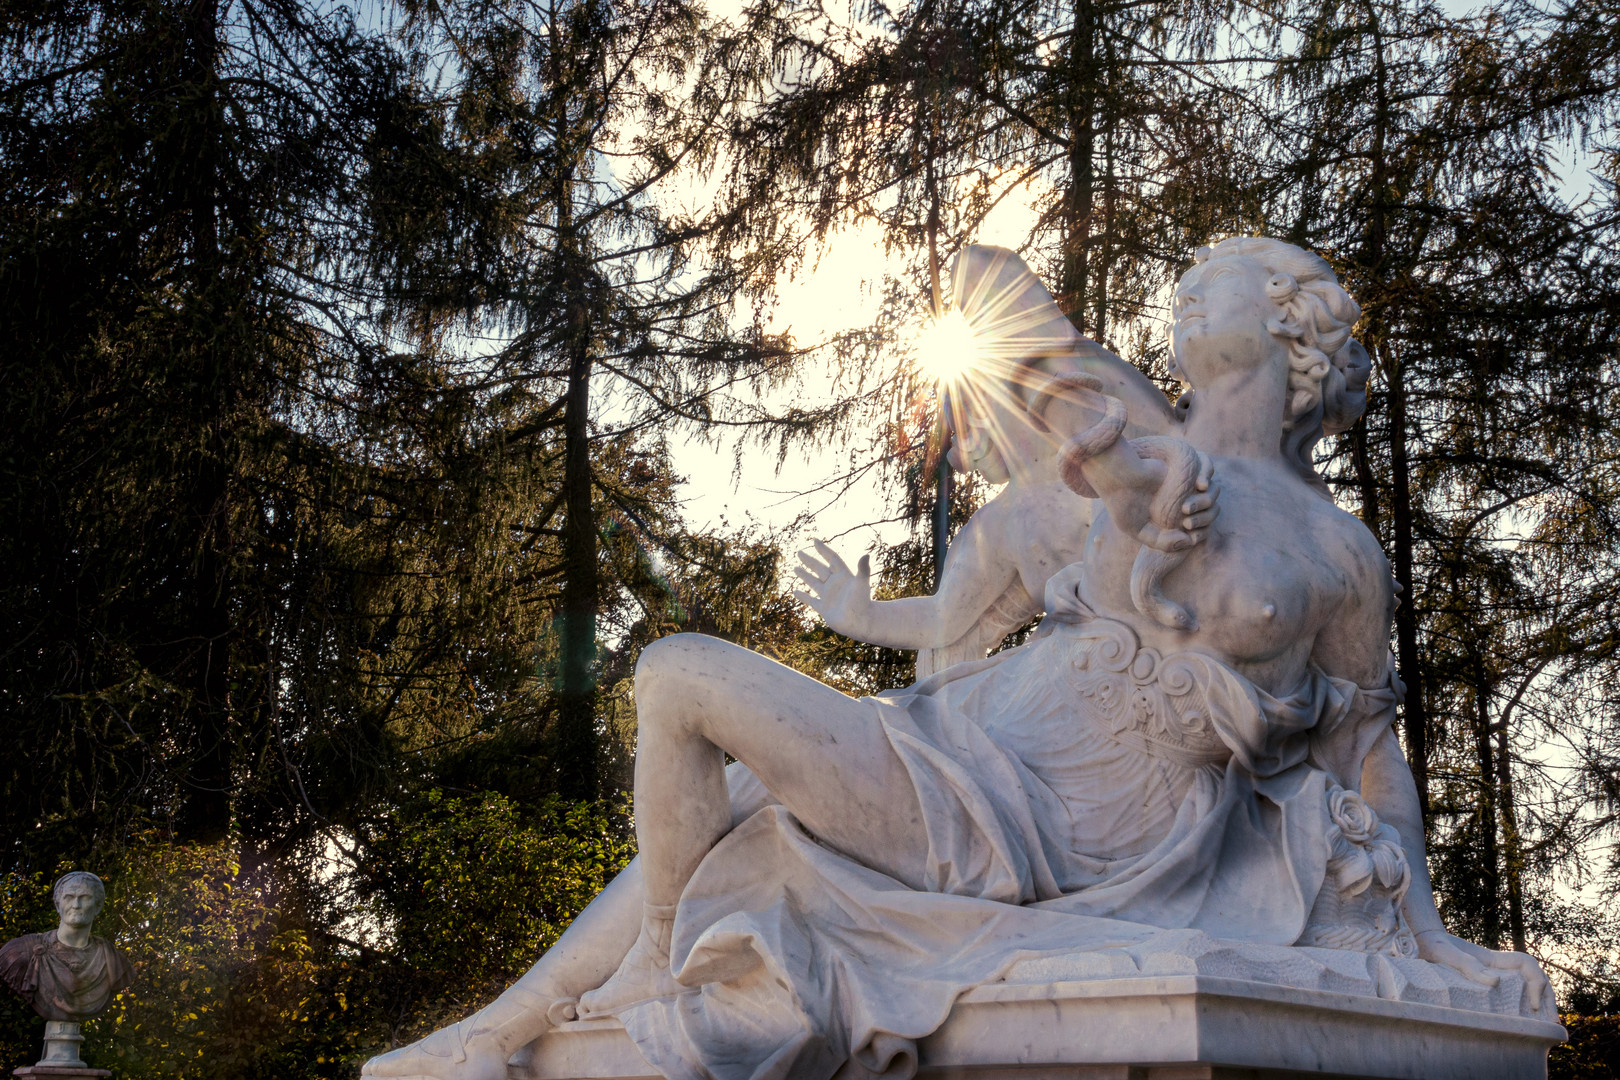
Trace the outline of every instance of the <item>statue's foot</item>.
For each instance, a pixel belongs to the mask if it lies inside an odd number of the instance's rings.
[[[684,989],[671,975],[667,951],[660,952],[644,933],[631,949],[618,969],[602,986],[581,996],[576,1010],[581,1020],[608,1016],[642,1002],[681,993]]]
[[[372,1058],[362,1068],[361,1076],[397,1080],[506,1080],[508,1055],[486,1040],[470,1039],[472,1018],[436,1031],[415,1043]]]

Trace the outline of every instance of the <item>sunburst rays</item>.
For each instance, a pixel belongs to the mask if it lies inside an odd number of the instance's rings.
[[[919,370],[929,379],[938,385],[947,387],[968,376],[978,361],[977,336],[962,310],[952,307],[926,321],[917,333],[916,354]]]
[[[914,353],[920,374],[933,383],[962,453],[962,464],[968,467],[987,439],[999,446],[1007,445],[1005,424],[1022,422],[1022,412],[1036,385],[1047,377],[1034,369],[1040,359],[1073,355],[1081,338],[1053,298],[1016,253],[1004,248],[973,246],[963,251],[952,272],[952,303],[944,313],[925,322],[918,331]]]

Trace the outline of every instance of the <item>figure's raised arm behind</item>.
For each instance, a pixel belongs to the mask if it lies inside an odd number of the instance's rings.
[[[919,650],[944,647],[958,641],[1006,590],[1018,573],[1013,563],[998,557],[1004,538],[993,535],[998,515],[994,499],[970,519],[953,539],[940,587],[936,594],[885,601],[873,600],[870,594],[870,556],[863,554],[853,572],[839,555],[822,541],[815,541],[816,554],[800,552],[801,565],[796,572],[805,588],[793,594],[833,629],[854,639],[890,648]]]

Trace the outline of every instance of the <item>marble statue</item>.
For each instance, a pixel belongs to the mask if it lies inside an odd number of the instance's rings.
[[[1365,403],[1366,354],[1350,336],[1359,311],[1322,258],[1278,241],[1235,237],[1201,250],[1174,293],[1170,357],[1187,392],[1175,408],[1140,374],[1074,333],[1015,255],[973,248],[958,266],[957,294],[992,357],[954,391],[960,463],[1008,484],[962,531],[936,597],[881,603],[869,599],[864,560],[854,572],[824,544],[803,561],[804,599],[836,626],[883,643],[945,651],[915,685],[857,701],[744,648],[695,634],[666,637],[644,650],[637,671],[636,829],[641,853],[523,978],[477,1015],[367,1063],[367,1077],[497,1080],[516,1052],[545,1054],[547,1031],[615,1017],[648,1065],[669,1079],[910,1077],[920,1046],[977,989],[1041,972],[1151,971],[1166,958],[1319,974],[1321,987],[1373,985],[1376,998],[1426,993],[1530,1018],[1551,1016],[1547,979],[1530,956],[1484,950],[1445,932],[1428,881],[1416,790],[1391,726],[1402,690],[1387,647],[1395,590],[1382,550],[1360,521],[1333,504],[1311,466],[1311,446],[1352,422]],[[1030,642],[985,658],[996,629],[1037,606],[1046,613]]]
[[[855,573],[827,545],[816,542],[817,556],[802,553],[799,575],[808,590],[794,594],[836,631],[864,642],[916,651],[919,679],[963,660],[980,659],[1008,634],[1042,612],[1045,586],[1054,573],[1079,560],[1091,520],[1093,500],[1072,489],[1058,472],[1059,441],[1019,397],[1031,364],[1052,363],[1097,377],[1149,426],[1136,425],[1131,433],[1144,436],[1170,422],[1171,410],[1163,395],[1132,367],[1078,333],[1019,259],[1004,248],[972,247],[959,259],[954,271],[956,303],[981,341],[979,363],[991,377],[964,380],[947,389],[945,410],[953,440],[948,459],[958,472],[975,471],[1001,491],[984,505],[953,538],[938,590],[930,596],[874,603],[870,600],[869,559],[862,557]],[[1218,512],[1215,490],[1195,492],[1184,507],[1199,529]]]
[[[99,876],[77,871],[63,875],[54,885],[53,898],[60,920],[55,930],[21,936],[0,946],[0,980],[25,999],[47,1023],[45,1056],[40,1066],[82,1067],[76,1048],[82,1040],[80,1025],[104,1011],[114,995],[130,983],[134,974],[127,960],[104,938],[91,934],[92,924],[104,905],[105,890]]]

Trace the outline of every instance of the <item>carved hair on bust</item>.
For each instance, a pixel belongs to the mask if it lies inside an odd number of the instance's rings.
[[[105,885],[97,875],[86,871],[71,871],[61,876],[54,884],[52,892],[53,903],[59,901],[63,889],[70,884],[79,883],[87,885],[92,893],[98,908],[105,903]]]
[[[1332,358],[1332,369],[1322,385],[1321,411],[1322,434],[1335,435],[1350,429],[1364,412],[1367,401],[1366,389],[1371,369],[1370,357],[1362,344],[1351,338]]]
[[[1290,343],[1289,402],[1283,429],[1291,430],[1323,401],[1324,385],[1336,369],[1334,358],[1349,344],[1352,327],[1361,314],[1359,306],[1340,285],[1329,263],[1323,257],[1282,241],[1255,237],[1232,237],[1198,250],[1194,257],[1198,264],[1213,258],[1239,256],[1255,259],[1271,274],[1266,284],[1267,296],[1283,308],[1283,317],[1271,321],[1266,329]],[[1342,367],[1338,367],[1341,384],[1345,379]],[[1342,405],[1335,404],[1335,413],[1342,411]]]

